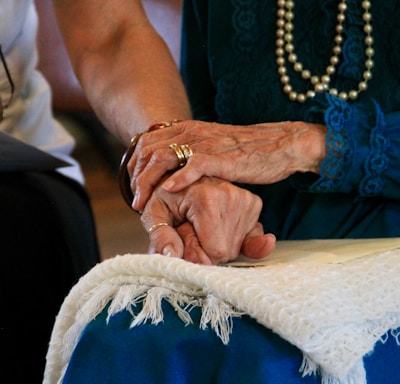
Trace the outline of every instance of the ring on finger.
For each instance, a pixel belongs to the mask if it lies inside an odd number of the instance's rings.
[[[177,157],[179,167],[183,167],[186,163],[186,158],[183,151],[182,152],[181,146],[177,146],[179,145],[175,143],[171,144],[168,146],[174,151]]]
[[[153,232],[158,228],[164,226],[169,226],[169,224],[165,222],[161,222],[156,224],[155,224],[150,227],[147,231],[147,232],[149,236],[150,237]]]
[[[187,163],[193,154],[193,152],[189,145],[185,144],[181,145],[180,144],[180,148],[185,158],[186,163]]]

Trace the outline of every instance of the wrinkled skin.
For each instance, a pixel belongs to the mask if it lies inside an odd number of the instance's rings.
[[[147,229],[158,223],[166,223],[170,225],[157,227],[150,235],[150,252],[182,258],[192,262],[209,265],[223,263],[236,259],[240,252],[251,258],[259,258],[267,256],[271,253],[275,245],[275,237],[271,235],[264,235],[262,227],[258,220],[262,205],[261,199],[257,196],[228,182],[216,178],[202,177],[189,187],[175,193],[169,193],[160,186],[155,189],[145,208],[141,217],[143,225]]]
[[[178,160],[174,151],[169,148],[170,143],[187,144],[192,149],[193,155],[184,167],[176,171],[164,184],[165,191],[177,192],[193,183],[203,176],[214,176],[228,181],[258,184],[268,184],[282,180],[296,172],[318,172],[320,163],[326,155],[325,144],[326,126],[299,122],[266,123],[247,126],[237,126],[195,121],[185,121],[173,126],[148,133],[142,136],[128,166],[128,170],[132,179],[132,189],[135,193],[133,208],[139,210],[143,209],[153,190],[165,173],[178,168]]]

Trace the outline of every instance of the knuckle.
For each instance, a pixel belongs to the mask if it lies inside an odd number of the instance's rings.
[[[229,252],[229,248],[222,244],[215,244],[211,251],[209,251],[210,257],[213,261],[215,263],[221,263],[229,261],[230,257]]]
[[[148,159],[152,156],[153,152],[153,149],[150,147],[152,146],[145,146],[140,148],[137,154],[138,160],[144,160]]]
[[[163,166],[165,163],[165,161],[169,153],[168,149],[158,149],[153,152],[152,151],[151,157],[149,163],[152,166],[158,166],[162,164]]]
[[[261,210],[263,205],[263,202],[261,197],[257,195],[251,194],[253,195],[254,205],[257,210]]]

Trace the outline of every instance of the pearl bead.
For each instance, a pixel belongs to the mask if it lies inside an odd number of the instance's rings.
[[[361,81],[358,85],[359,92],[360,91],[365,91],[367,88],[367,84],[364,80],[362,83]]]
[[[278,14],[277,12],[278,17],[282,18],[283,17],[285,16],[285,12],[286,13],[284,9],[278,9]]]
[[[370,57],[374,55],[374,49],[370,47],[368,47],[365,52],[368,57]]]
[[[285,38],[284,38],[286,42],[291,43],[293,40],[293,34],[289,33],[291,34],[287,33],[289,34],[285,34]]]
[[[284,20],[280,19],[277,21],[277,25],[279,28],[283,28],[285,25],[285,24]]]
[[[325,89],[324,85],[320,83],[316,84],[315,84],[314,88],[315,92],[319,93],[324,91]]]
[[[278,73],[281,75],[283,75],[287,73],[287,69],[285,67],[281,66],[279,66],[278,69]]]
[[[369,22],[370,21],[372,17],[370,13],[369,12],[365,12],[363,15],[363,19],[365,22]]]
[[[336,71],[334,66],[328,66],[326,69],[327,74],[330,75],[334,74],[335,72]]]
[[[373,60],[369,59],[365,61],[365,67],[369,69],[373,68],[374,64]]]
[[[293,30],[293,28],[294,28],[292,23],[286,23],[285,26],[285,30],[289,32]]]
[[[301,103],[304,103],[306,100],[306,95],[302,94],[298,94],[297,97],[297,101]]]
[[[339,23],[343,23],[345,20],[345,16],[342,14],[338,14],[337,19]]]
[[[285,60],[282,56],[281,58],[278,54],[279,57],[277,57],[276,62],[278,66],[283,66],[285,64]]]
[[[330,62],[332,65],[333,66],[337,65],[339,61],[339,58],[337,56],[333,56],[330,58]]]
[[[355,100],[358,96],[358,92],[354,90],[351,90],[349,93],[349,98],[353,100]]]
[[[370,80],[372,77],[372,73],[369,71],[365,71],[363,74],[363,78],[366,80]]]
[[[321,78],[322,83],[324,84],[328,84],[330,81],[331,80],[329,76],[327,75],[323,75]]]
[[[317,76],[312,76],[311,79],[311,83],[314,84],[314,85],[319,83],[319,77]]]
[[[292,52],[294,51],[294,47],[293,44],[288,43],[288,44],[285,45],[285,48],[286,52]]]
[[[286,12],[285,17],[287,20],[293,20],[294,16],[292,12]]]
[[[343,39],[341,35],[339,35],[335,37],[335,43],[337,44],[341,44],[343,41]]]
[[[336,45],[333,49],[334,54],[338,56],[340,55],[342,50],[341,47],[342,46]]]
[[[301,72],[303,68],[303,67],[302,63],[296,62],[294,65],[294,70],[297,72]]]
[[[316,93],[312,90],[308,90],[306,94],[308,98],[309,97],[310,98],[315,97]]]
[[[371,36],[367,36],[364,41],[366,45],[370,45],[369,46],[373,44],[374,40],[373,42],[373,37]]]
[[[362,7],[363,9],[368,10],[371,6],[371,5],[370,1],[363,1],[362,3]]]
[[[372,26],[370,24],[366,24],[363,29],[364,29],[364,32],[368,34],[372,33]]]
[[[291,85],[287,84],[286,84],[283,89],[284,89],[284,92],[288,94],[292,91],[292,89]]]
[[[278,28],[276,34],[278,38],[283,38],[285,34],[284,29],[280,28]]]
[[[290,80],[288,76],[286,75],[280,77],[282,78],[280,79],[283,84],[288,84]]]

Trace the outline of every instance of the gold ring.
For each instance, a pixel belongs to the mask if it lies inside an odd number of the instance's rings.
[[[151,226],[147,231],[147,232],[149,236],[158,228],[164,226],[169,226],[169,224],[165,222],[160,222],[162,223],[158,223]]]
[[[184,155],[185,159],[185,163],[187,163],[192,155],[193,155],[193,152],[189,145],[185,144],[181,145],[180,144],[180,148],[182,152]]]
[[[178,159],[178,161],[179,167],[183,167],[186,163],[186,159],[184,154],[180,146],[179,147],[176,143],[172,143],[174,144],[169,145],[169,149],[170,147],[175,153]]]

